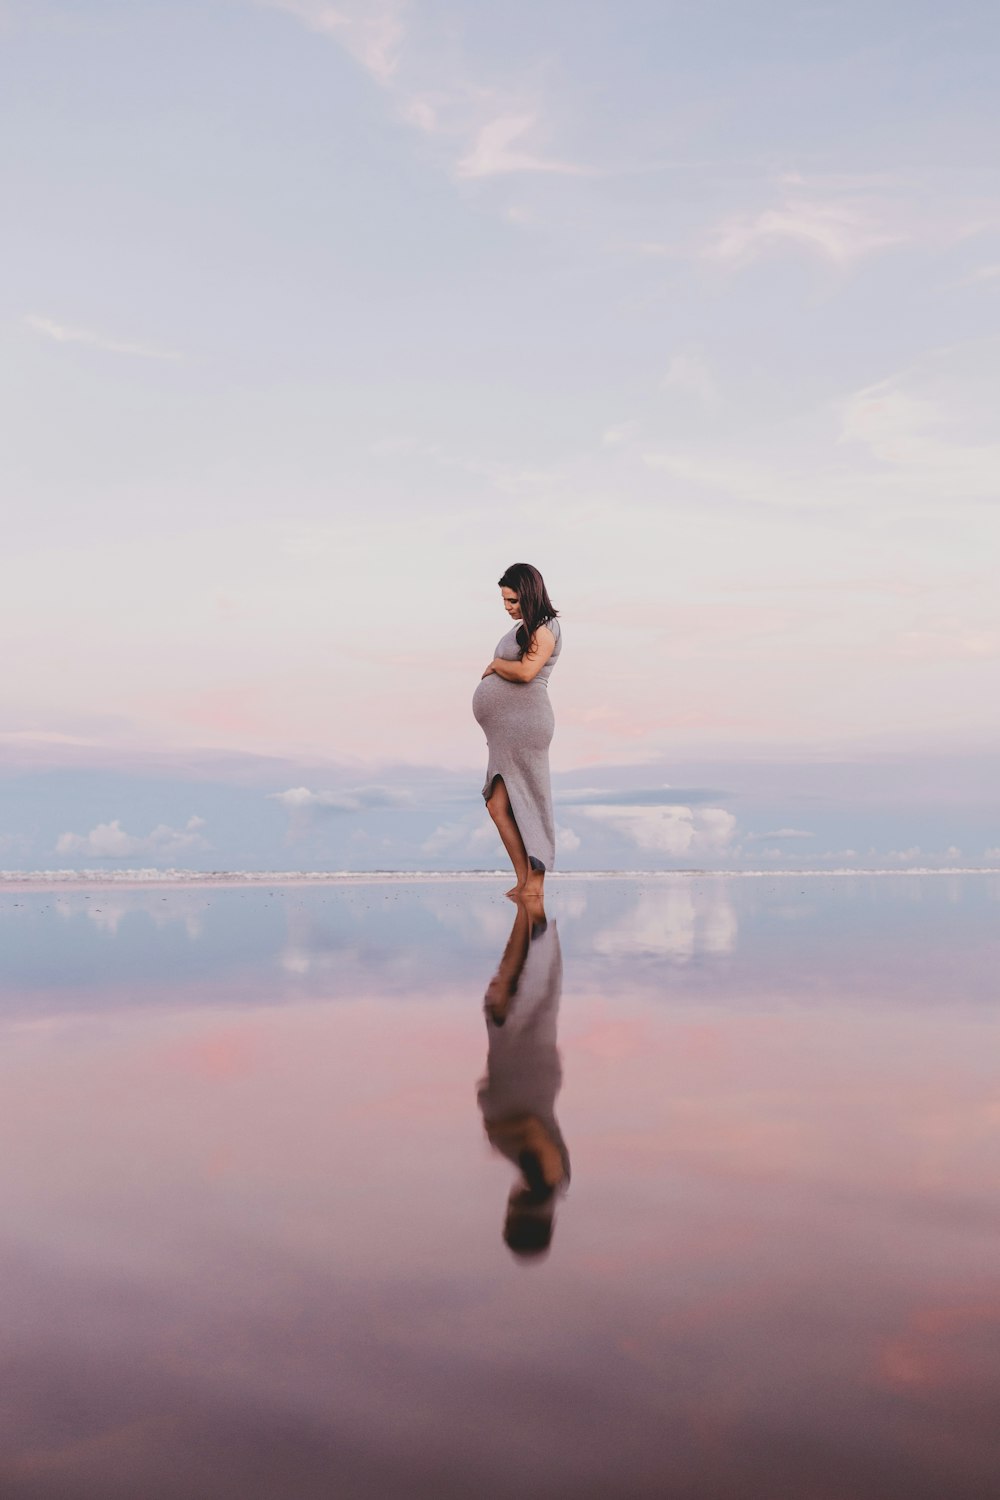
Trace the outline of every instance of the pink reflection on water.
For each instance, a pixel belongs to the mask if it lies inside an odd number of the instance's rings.
[[[518,1161],[493,1152],[476,1096],[491,1044],[481,1007],[510,919],[468,965],[440,939],[430,954],[387,921],[383,949],[326,947],[327,973],[349,972],[351,990],[333,1002],[314,976],[269,1001],[278,967],[254,974],[238,952],[215,980],[158,981],[155,1004],[129,1006],[109,988],[104,1007],[3,1024],[0,1293],[8,1372],[0,1416],[2,1494],[20,1496],[374,1495],[765,1496],[925,1500],[993,1494],[1000,1467],[995,1401],[1000,1387],[997,1022],[993,1008],[963,1004],[961,945],[949,956],[954,984],[947,1006],[907,1006],[908,965],[901,965],[892,1007],[856,978],[839,1005],[793,1007],[767,999],[769,971],[748,971],[750,1002],[724,970],[638,970],[617,950],[603,991],[564,936],[565,976],[559,1016],[562,1088],[515,1099],[514,1116],[552,1117],[572,1152],[573,1178],[545,1258],[522,1275],[500,1236]],[[554,1014],[544,1020],[542,1072],[555,1045]]]

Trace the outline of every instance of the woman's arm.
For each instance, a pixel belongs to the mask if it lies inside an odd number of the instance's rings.
[[[528,650],[520,661],[512,661],[496,657],[485,675],[491,670],[508,681],[524,683],[530,682],[547,662],[555,649],[555,636],[547,626],[542,625],[537,629]]]

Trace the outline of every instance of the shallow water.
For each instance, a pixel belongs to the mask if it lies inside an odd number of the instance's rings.
[[[500,883],[451,881],[300,887],[0,891],[2,1189],[0,1491],[4,1497],[213,1497],[686,1497],[809,1500],[963,1500],[1000,1494],[1000,887],[995,877],[552,880],[547,929],[518,935]],[[484,994],[506,949],[506,983]],[[556,1185],[531,1181],[540,1160]]]

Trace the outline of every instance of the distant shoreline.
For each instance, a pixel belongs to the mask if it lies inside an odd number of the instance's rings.
[[[366,872],[251,871],[125,870],[86,870],[0,871],[0,890],[78,889],[110,886],[130,888],[179,887],[243,888],[301,886],[477,882],[508,880],[510,871],[376,871]],[[549,881],[658,881],[705,879],[713,880],[872,877],[899,877],[1000,875],[1000,867],[921,867],[905,868],[758,869],[728,870],[694,868],[652,871],[552,871]]]

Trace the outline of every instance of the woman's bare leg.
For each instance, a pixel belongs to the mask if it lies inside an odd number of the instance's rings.
[[[502,777],[497,776],[494,780],[490,796],[486,803],[487,809],[496,826],[514,869],[517,883],[506,895],[514,897],[523,890],[531,873],[527,853],[513,813],[505,784]]]
[[[501,1025],[506,1018],[528,953],[530,937],[529,913],[524,903],[517,902],[513,928],[496,973],[486,989],[485,1005],[496,1025]]]

